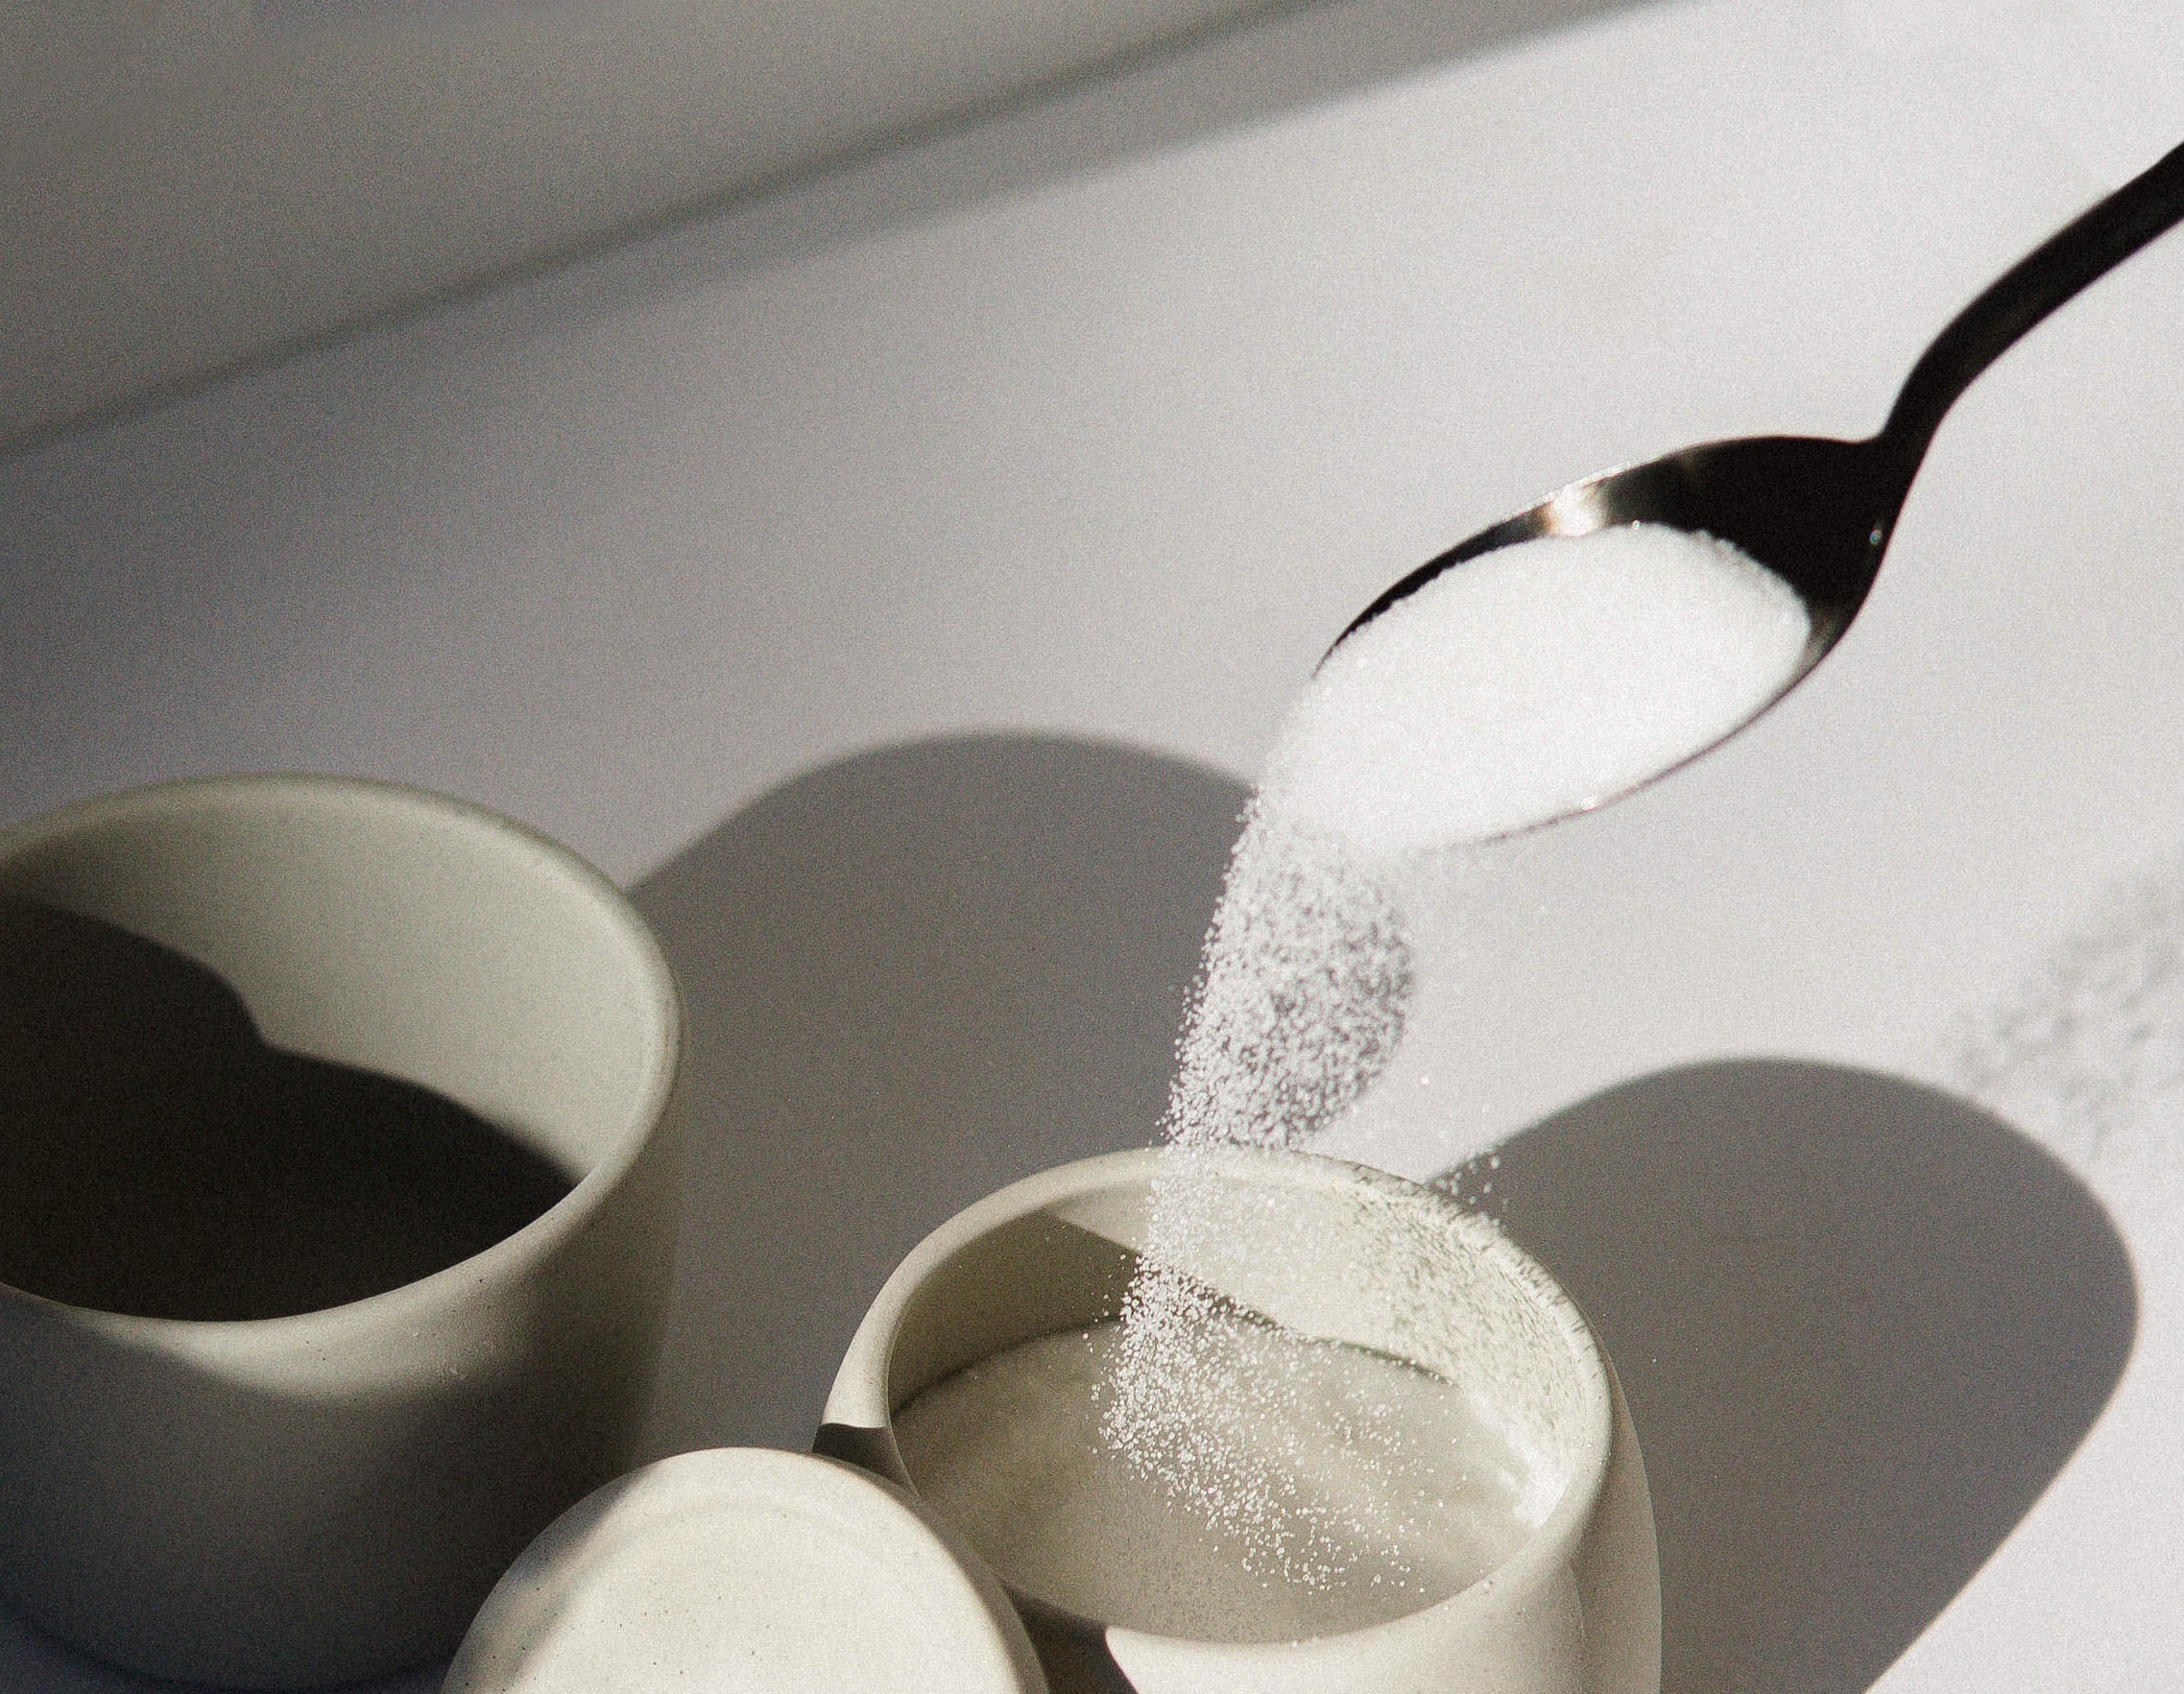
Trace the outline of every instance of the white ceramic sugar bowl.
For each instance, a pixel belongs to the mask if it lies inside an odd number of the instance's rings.
[[[1328,1158],[1239,1149],[1199,1157],[1194,1275],[1235,1303],[1308,1335],[1392,1355],[1492,1396],[1496,1413],[1550,1469],[1552,1503],[1504,1562],[1463,1590],[1389,1620],[1295,1642],[1189,1640],[1074,1613],[1011,1586],[1056,1694],[1659,1694],[1659,1587],[1652,1518],[1639,1446],[1613,1372],[1581,1315],[1544,1271],[1491,1224],[1429,1189]],[[902,1262],[872,1305],[838,1372],[816,1446],[917,1491],[894,1434],[893,1417],[919,1393],[956,1371],[1019,1344],[1115,1318],[1147,1229],[1149,1196],[1165,1156],[1152,1149],[1085,1160],[1032,1177],[980,1202],[936,1230]],[[1420,1250],[1435,1256],[1435,1300],[1395,1298]]]

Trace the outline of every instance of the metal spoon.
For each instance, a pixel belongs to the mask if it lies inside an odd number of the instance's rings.
[[[1795,684],[1840,637],[1868,595],[1906,496],[1937,427],[1954,402],[1997,357],[2059,306],[2184,218],[2184,146],[2178,147],[2038,247],[1975,298],[1936,338],[1910,371],[1881,432],[1866,441],[1778,436],[1720,440],[1572,483],[1530,509],[1485,529],[1411,572],[1380,595],[1346,629],[1336,644],[1452,566],[1515,542],[1646,521],[1707,534],[1731,542],[1783,578],[1805,601],[1812,630],[1801,663],[1782,691]]]

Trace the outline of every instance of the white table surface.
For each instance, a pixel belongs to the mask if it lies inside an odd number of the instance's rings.
[[[752,864],[852,790],[864,811],[1016,839],[934,770],[1012,771],[1018,799],[1138,827],[1190,877],[1164,936],[1204,910],[1235,786],[1168,760],[1247,774],[1323,644],[1382,585],[1452,539],[1571,476],[1704,438],[1751,431],[1865,433],[1921,345],[1969,293],[2056,224],[2177,141],[2184,36],[2160,4],[1725,0],[1623,13],[1165,145],[926,197],[881,172],[374,334],[0,465],[0,806],[19,817],[84,791],[198,770],[307,766],[399,776],[486,800],[560,835],[627,880],[678,936],[704,931],[705,864]],[[1964,1033],[2028,996],[2073,1011],[2041,1062],[1987,1088],[2004,1116],[2069,1162],[2115,1220],[2136,1276],[2136,1342],[2114,1400],[2039,1502],[1876,1685],[1887,1689],[2144,1689],[2183,1676],[2184,1023],[2161,956],[2124,993],[2074,936],[2147,937],[2167,908],[2102,905],[2183,841],[2184,238],[2172,238],[2077,302],[1995,369],[1944,428],[1864,614],[1816,676],[1749,733],[1649,792],[1504,853],[1462,884],[1428,925],[1429,993],[1400,1067],[1341,1146],[1420,1176],[1610,1086],[1700,1059],[1789,1055],[1965,1090]],[[658,1446],[794,1435],[792,1415],[740,1418],[706,1371],[757,1334],[688,1250]],[[133,1686],[0,1623],[0,1680],[39,1692]],[[889,1082],[982,1062],[928,1051],[831,1077],[842,1114],[887,1122]],[[924,743],[970,730],[1095,739],[1082,774],[1067,742],[1000,742],[958,769]],[[1014,1031],[1034,1057],[1100,1038],[990,1006],[966,1030]],[[1018,922],[1075,861],[1052,843],[1015,852]],[[1119,1118],[1157,1103],[1157,1065],[1085,1108]],[[826,1159],[782,1140],[762,1181],[827,1180]],[[2079,1071],[2140,1064],[2090,1121]],[[875,903],[876,952],[922,944]],[[1165,1017],[1181,967],[1168,959],[1144,984]],[[761,937],[789,971],[800,935]]]

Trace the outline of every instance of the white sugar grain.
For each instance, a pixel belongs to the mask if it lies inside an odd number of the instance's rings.
[[[1782,580],[1727,543],[1662,526],[1635,525],[1513,545],[1449,570],[1336,647],[1288,713],[1260,787],[1260,805],[1375,862],[1504,834],[1598,804],[1678,764],[1745,723],[1794,677],[1810,632],[1804,603]]]
[[[1304,1146],[1368,1090],[1399,1046],[1416,972],[1396,890],[1412,857],[1508,834],[1609,800],[1706,749],[1760,711],[1799,674],[1810,632],[1803,601],[1778,578],[1726,543],[1654,525],[1513,545],[1449,571],[1341,643],[1287,716],[1235,850],[1184,1030],[1164,1130],[1175,1159],[1219,1144]],[[1392,1542],[1392,1526],[1351,1521],[1332,1535],[1302,1472],[1325,1444],[1349,1442],[1313,1355],[1239,1334],[1219,1301],[1184,1271],[1206,1245],[1191,1181],[1155,1183],[1148,1238],[1114,1346],[1101,1355],[1099,1442],[1211,1534],[1247,1572],[1274,1571],[1290,1591],[1353,1594],[1355,1571],[1379,1568],[1358,1549]],[[1369,1515],[1389,1494],[1359,1484],[1347,1493]],[[1358,1463],[1381,1463],[1367,1443]]]
[[[1214,1392],[1200,1397],[1179,1436],[1208,1447],[1230,1486],[1210,1514],[1166,1472],[1134,1464],[1099,1438],[1099,1410],[1114,1388],[1122,1335],[1116,1323],[1033,1340],[990,1357],[925,1390],[896,1415],[895,1427],[906,1468],[918,1488],[1017,1588],[1079,1614],[1143,1631],[1204,1640],[1276,1641],[1309,1637],[1398,1617],[1463,1588],[1502,1563],[1532,1527],[1524,1513],[1534,1487],[1525,1462],[1448,1381],[1380,1355],[1221,1314],[1203,1326],[1197,1344]],[[1249,1491],[1277,1478],[1284,1490],[1274,1536]],[[1281,1384],[1282,1393],[1255,1393],[1254,1384]]]
[[[1203,954],[1200,981],[1179,1046],[1165,1126],[1167,1139],[1185,1145],[1300,1145],[1341,1113],[1384,1067],[1399,1043],[1412,987],[1412,957],[1390,888],[1334,837],[1292,825],[1281,813],[1257,802],[1248,810]]]

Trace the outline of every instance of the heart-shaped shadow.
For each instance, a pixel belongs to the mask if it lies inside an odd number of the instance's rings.
[[[2135,1324],[2135,1288],[2122,1242],[2091,1193],[2033,1142],[1970,1105],[1913,1084],[1834,1066],[1748,1061],[1675,1071],[1625,1085],[1541,1124],[1503,1146],[1493,1197],[1511,1229],[1576,1294],[1618,1361],[1645,1452],[1662,1553],[1666,1687],[1673,1694],[1852,1694],[1866,1687],[1973,1575],[2080,1442],[2122,1371]],[[885,748],[809,774],[738,814],[634,891],[684,980],[691,1023],[692,1148],[684,1240],[652,1452],[740,1441],[804,1446],[856,1321],[900,1256],[954,1210],[1035,1168],[1147,1140],[1163,1105],[1174,1037],[1246,791],[1229,779],[1140,751],[1049,737],[986,737]]]
[[[460,1262],[527,1225],[568,1192],[572,1179],[513,1134],[420,1084],[268,1046],[236,990],[197,961],[103,920],[8,896],[0,899],[0,1280],[49,1299],[136,1316],[214,1321],[263,1319],[323,1309],[397,1287]]]

